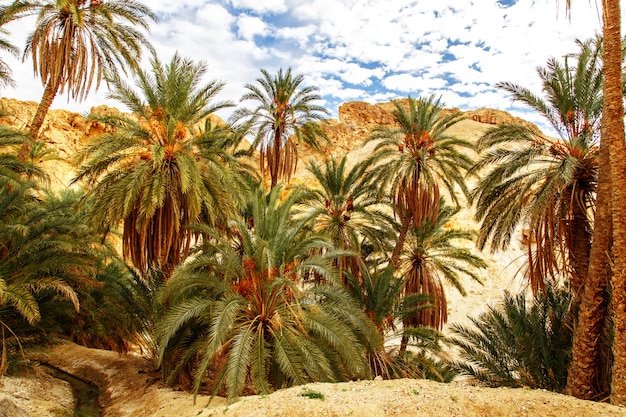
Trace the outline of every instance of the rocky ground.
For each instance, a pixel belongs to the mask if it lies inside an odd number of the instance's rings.
[[[75,406],[71,388],[67,382],[50,377],[42,371],[34,375],[18,377],[3,377],[0,381],[0,417],[51,416],[72,416],[71,412]]]
[[[278,391],[270,395],[245,397],[230,405],[224,398],[217,398],[210,402],[207,396],[199,395],[195,400],[192,394],[167,388],[158,382],[158,374],[151,372],[151,364],[142,358],[131,356],[122,356],[112,352],[86,348],[68,343],[54,347],[43,359],[54,366],[100,387],[100,403],[103,408],[103,417],[206,417],[210,416],[239,417],[306,417],[352,416],[356,417],[399,416],[441,416],[476,417],[489,416],[596,417],[626,416],[626,409],[607,404],[584,401],[567,396],[541,390],[478,387],[466,382],[444,384],[421,380],[375,380],[334,384],[318,383]],[[53,417],[72,416],[74,405],[70,390],[66,383],[41,375],[37,378],[4,377],[0,391],[0,416],[23,417]]]

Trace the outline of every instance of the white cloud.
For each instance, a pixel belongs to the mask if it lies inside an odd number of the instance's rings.
[[[176,14],[181,10],[190,9],[194,9],[202,6],[207,3],[205,0],[177,0],[176,5],[178,7],[172,7],[172,2],[169,0],[151,0],[148,2],[143,3],[147,5],[156,13],[168,15],[171,14]]]
[[[601,27],[594,4],[579,1],[573,4],[571,22],[553,1],[520,0],[509,8],[500,8],[494,0],[447,0],[408,2],[404,0],[210,0],[150,1],[142,0],[161,16],[161,22],[152,25],[150,37],[163,61],[167,61],[176,50],[183,56],[205,61],[208,66],[207,80],[217,78],[228,82],[220,97],[237,101],[244,91],[244,85],[258,77],[260,68],[274,69],[291,67],[305,75],[308,85],[317,85],[330,102],[341,100],[377,101],[414,94],[441,94],[448,105],[465,108],[482,107],[513,108],[507,95],[493,88],[497,81],[512,81],[536,91],[541,91],[535,68],[545,64],[548,57],[576,51],[575,38],[589,38]],[[44,88],[32,77],[32,62],[23,63],[7,55],[4,60],[12,67],[19,87],[1,92],[6,96],[38,101]],[[92,93],[85,103],[68,103],[66,97],[57,97],[53,106],[83,111],[103,102],[106,92],[104,88],[96,94]],[[7,26],[14,44],[23,47],[26,36],[34,26],[34,19]],[[267,43],[269,39],[276,39],[276,43]]]
[[[215,32],[230,31],[232,25],[235,21],[234,16],[224,7],[222,5],[205,2],[198,10],[193,19],[196,23],[201,24],[204,30],[210,32]],[[189,15],[183,15],[188,18],[192,16]]]
[[[314,37],[317,31],[316,26],[312,25],[304,25],[306,26],[292,27],[285,27],[273,28],[275,36],[286,40],[295,42],[300,48],[306,49],[307,45],[310,41],[312,37]]]
[[[339,79],[345,83],[367,87],[372,85],[372,79],[383,77],[384,71],[380,68],[369,69],[353,62],[347,62],[337,59],[321,59],[317,57],[307,56],[298,60],[296,67],[298,72],[310,74],[324,74],[330,77]]]
[[[263,20],[259,18],[254,16],[250,16],[243,14],[238,17],[236,22],[238,34],[244,39],[249,41],[254,39],[255,36],[264,36],[268,31],[268,26]]]
[[[287,11],[287,6],[284,0],[229,0],[229,2],[233,7],[238,8],[250,10],[254,11],[258,13],[281,13]]]
[[[420,95],[428,95],[432,92],[434,92],[443,88],[447,85],[446,81],[441,78],[428,78],[420,76],[413,76],[409,74],[398,74],[396,75],[392,75],[385,78],[382,83],[386,88],[400,92],[407,93],[416,96],[415,92],[420,92]]]

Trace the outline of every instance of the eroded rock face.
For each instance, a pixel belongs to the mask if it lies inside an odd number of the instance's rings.
[[[8,398],[3,398],[5,399],[0,400],[0,417],[28,417],[28,413],[23,409],[18,407]]]
[[[323,126],[330,140],[330,146],[326,146],[321,155],[302,145],[300,151],[300,161],[296,178],[301,174],[305,175],[306,160],[312,157],[319,159],[332,154],[339,158],[345,154],[351,152],[352,159],[357,160],[366,155],[361,150],[364,139],[376,125],[392,126],[395,122],[392,113],[395,107],[392,102],[373,104],[362,102],[346,102],[339,107],[339,119],[330,119]],[[51,173],[53,187],[58,189],[69,184],[74,175],[75,169],[72,163],[72,158],[84,143],[88,142],[93,137],[110,132],[110,127],[88,119],[79,113],[56,109],[49,111],[41,130],[40,136],[45,142],[54,146],[58,155],[58,160],[47,155],[38,161]],[[531,124],[504,111],[484,108],[466,112],[466,120],[459,124],[458,134],[470,140],[477,138],[492,126],[504,123],[520,123],[535,127]],[[1,98],[0,103],[8,115],[0,119],[0,123],[5,123],[17,129],[26,131],[39,103],[19,101],[15,99]],[[121,114],[118,109],[103,105],[90,108],[90,111],[107,114]],[[445,109],[443,114],[455,111],[459,109]],[[214,123],[221,122],[214,117]]]
[[[392,113],[396,106],[391,102],[372,104],[361,102],[350,102],[342,104],[339,108],[339,117],[340,121],[356,129],[365,129],[365,134],[369,128],[378,125],[392,126],[394,122]],[[534,125],[520,118],[514,116],[504,111],[485,108],[464,112],[467,119],[486,124],[493,125],[497,125],[509,123],[523,124],[529,126],[534,126]],[[443,110],[442,114],[445,116],[453,112],[459,111],[459,108],[449,108]],[[406,106],[409,101],[406,99],[398,100]]]
[[[394,121],[392,113],[393,105],[389,106],[392,103],[371,104],[363,102],[349,102],[341,105],[338,110],[340,121],[357,130],[361,133],[369,133],[370,128],[377,125],[384,125],[388,126],[393,125]]]
[[[334,146],[325,153],[341,154],[358,149],[362,144],[363,139],[368,135],[375,126],[381,125],[390,127],[394,125],[394,118],[392,113],[396,106],[391,102],[372,104],[361,102],[346,102],[339,107],[339,120],[332,120],[328,122],[328,127],[325,129]],[[490,128],[497,125],[512,123],[524,125],[538,131],[537,127],[533,124],[504,111],[485,108],[464,112],[465,120],[461,121],[454,130],[454,134],[469,140],[475,140]],[[449,108],[442,111],[444,116],[460,110],[456,108]],[[409,100],[403,99],[399,101],[406,105]]]
[[[72,180],[75,174],[75,170],[72,159],[82,145],[92,137],[107,132],[108,127],[89,120],[79,113],[56,109],[49,111],[45,119],[40,132],[40,139],[51,146],[52,153],[42,154],[35,158],[34,162],[38,164],[49,173],[51,181],[51,187],[57,190],[66,187]],[[8,114],[0,119],[0,123],[6,124],[18,130],[27,131],[38,104],[34,102],[24,102],[13,99],[1,98],[0,103],[3,110]],[[119,110],[105,106],[100,106],[91,110],[113,113],[120,113]]]

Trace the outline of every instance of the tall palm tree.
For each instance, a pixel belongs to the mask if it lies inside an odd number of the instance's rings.
[[[450,223],[459,210],[445,205],[445,202],[441,202],[439,214],[434,220],[424,218],[419,225],[415,225],[410,231],[396,268],[400,275],[404,277],[403,291],[405,295],[412,294],[426,294],[433,298],[433,308],[420,310],[411,315],[406,315],[403,319],[403,326],[408,327],[428,326],[441,330],[447,321],[447,301],[444,286],[444,282],[451,285],[459,291],[462,295],[466,294],[461,281],[461,276],[466,276],[480,283],[480,278],[477,273],[478,269],[486,268],[487,264],[483,259],[462,245],[473,241],[475,237],[474,232],[451,226]],[[401,349],[406,348],[407,337],[403,336]]]
[[[400,233],[391,258],[392,265],[396,266],[411,224],[418,225],[425,219],[435,220],[439,212],[440,185],[444,186],[453,202],[459,204],[455,191],[457,185],[467,196],[468,192],[465,182],[465,174],[472,164],[471,158],[466,154],[471,147],[471,143],[448,134],[448,129],[464,117],[461,112],[443,113],[443,102],[433,96],[417,99],[409,97],[406,105],[400,101],[394,101],[395,108],[393,114],[397,127],[378,126],[367,140],[376,142],[376,146],[371,157],[367,160],[366,165],[373,165],[372,177],[382,189],[389,189],[401,226]]]
[[[594,228],[588,280],[582,299],[579,321],[574,338],[573,358],[566,391],[580,398],[590,398],[594,395],[593,384],[597,362],[597,344],[599,340],[606,309],[605,290],[610,279],[612,290],[613,320],[616,336],[612,346],[615,361],[612,371],[611,402],[620,405],[626,404],[626,292],[622,290],[626,285],[626,215],[623,202],[626,190],[626,176],[624,170],[626,159],[626,144],[623,118],[624,114],[622,72],[621,8],[619,0],[604,0],[602,4],[604,77],[602,127],[600,146],[600,166],[598,174],[598,187],[596,217]],[[566,0],[567,11],[571,9],[571,0]]]
[[[526,88],[512,83],[497,83],[498,87],[512,94],[514,100],[525,103],[544,117],[560,136],[555,140],[530,127],[512,124],[499,125],[488,132],[477,142],[483,158],[474,166],[475,171],[486,170],[474,192],[477,208],[476,217],[481,223],[477,244],[480,250],[490,243],[492,251],[507,248],[516,229],[521,223],[530,229],[530,233],[526,241],[528,256],[528,275],[534,292],[544,288],[546,278],[565,272],[577,304],[587,276],[595,202],[598,162],[598,145],[602,107],[602,79],[601,40],[597,38],[579,44],[580,52],[561,61],[552,57],[545,68],[540,67],[537,71],[542,81],[545,98],[539,97]]]
[[[386,252],[390,242],[395,238],[393,218],[389,214],[388,207],[378,196],[376,190],[367,183],[367,164],[358,164],[349,170],[345,167],[349,158],[345,156],[339,161],[332,155],[323,165],[310,161],[307,168],[314,176],[316,183],[310,196],[303,201],[305,206],[310,207],[309,215],[314,217],[313,228],[318,233],[323,233],[329,237],[335,248],[356,253],[358,257],[353,256],[337,259],[337,265],[341,271],[348,270],[355,276],[359,275],[360,263],[358,259],[366,256],[362,244],[368,246],[367,251]]]
[[[16,0],[9,5],[0,8],[0,23],[4,24],[30,16],[37,16],[36,27],[27,39],[24,54],[32,57],[35,75],[40,77],[45,88],[42,99],[30,124],[29,137],[30,141],[25,143],[20,152],[20,157],[23,161],[28,155],[29,148],[36,140],[50,105],[57,94],[66,91],[73,99],[84,100],[95,83],[96,90],[106,74],[115,73],[120,69],[125,73],[127,67],[135,71],[142,54],[142,47],[151,47],[145,35],[135,27],[147,29],[150,20],[155,21],[157,16],[147,7],[137,1],[105,0]]]
[[[200,130],[194,133],[194,126],[218,109],[230,104],[226,102],[211,102],[224,85],[216,80],[200,85],[206,66],[175,55],[169,64],[163,65],[156,56],[152,58],[152,73],[139,69],[137,84],[141,93],[136,92],[116,76],[109,80],[112,87],[109,97],[116,99],[128,107],[135,115],[122,115],[91,114],[91,118],[115,128],[112,133],[105,134],[89,143],[84,150],[82,156],[84,162],[75,181],[85,180],[89,190],[87,196],[91,201],[91,216],[97,226],[103,230],[114,229],[123,221],[123,252],[144,277],[151,269],[159,268],[168,276],[176,265],[186,256],[194,235],[187,227],[199,221],[202,215],[209,223],[234,207],[232,195],[236,195],[237,185],[231,182],[230,169],[217,158],[201,158],[202,152],[207,156],[207,141],[212,132]]]
[[[332,253],[311,256],[311,250],[333,249],[329,241],[310,231],[310,219],[298,220],[293,218],[292,207],[299,195],[293,193],[279,203],[281,186],[272,189],[268,195],[259,189],[252,203],[253,228],[246,219],[232,219],[234,240],[213,233],[214,239],[204,243],[202,253],[180,267],[168,283],[166,296],[170,306],[157,330],[161,363],[166,366],[173,358],[177,362],[174,369],[165,369],[170,380],[200,357],[195,376],[196,393],[209,370],[214,373],[213,390],[225,389],[231,399],[240,396],[246,384],[251,384],[255,391],[263,393],[286,386],[314,381],[336,381],[354,377],[367,377],[369,373],[365,352],[368,341],[379,343],[375,329],[338,281],[335,268],[331,265]],[[311,273],[323,277],[323,284],[301,285]]]
[[[610,179],[612,192],[611,206],[613,234],[612,252],[613,258],[613,267],[611,283],[612,295],[611,299],[615,339],[612,348],[614,360],[612,370],[611,403],[618,405],[626,405],[626,207],[624,203],[626,196],[626,141],[624,129],[624,112],[622,74],[622,62],[621,11],[619,0],[605,0],[603,4],[604,64],[604,99],[602,125],[602,137],[609,140]]]
[[[329,113],[325,108],[315,103],[321,99],[315,87],[302,85],[305,76],[293,74],[290,67],[285,71],[281,68],[274,77],[265,69],[261,69],[262,77],[256,79],[258,85],[248,84],[244,87],[250,91],[242,96],[241,101],[252,101],[258,103],[254,109],[240,108],[233,114],[233,121],[243,121],[251,128],[255,135],[253,146],[260,149],[260,167],[263,174],[270,174],[272,188],[282,179],[288,180],[296,170],[298,155],[297,144],[304,143],[314,149],[320,149],[320,139],[327,139],[319,123]]]

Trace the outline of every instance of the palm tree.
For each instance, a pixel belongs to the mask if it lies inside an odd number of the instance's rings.
[[[15,0],[9,5],[0,8],[0,23],[4,24],[30,16],[37,16],[36,28],[28,37],[23,55],[32,55],[35,76],[40,77],[45,88],[42,99],[30,125],[29,142],[25,142],[20,152],[20,159],[24,160],[28,154],[29,148],[36,140],[48,110],[57,93],[66,91],[75,99],[84,100],[94,84],[97,89],[105,74],[116,73],[119,68],[126,73],[126,67],[135,70],[142,55],[142,47],[151,47],[146,36],[135,27],[147,29],[149,20],[155,21],[156,17],[149,8],[136,1],[106,0]]]
[[[528,256],[528,275],[534,292],[544,288],[546,279],[559,273],[567,275],[577,305],[587,274],[591,245],[598,165],[598,145],[602,107],[602,84],[601,41],[597,38],[579,44],[580,52],[575,56],[567,56],[562,63],[553,57],[545,68],[538,68],[537,72],[542,81],[545,99],[534,94],[528,89],[513,83],[497,83],[498,87],[512,94],[514,100],[525,103],[544,117],[561,137],[555,141],[531,127],[512,124],[501,125],[487,132],[478,142],[478,147],[482,152],[482,158],[474,168],[476,172],[487,169],[473,193],[477,205],[476,217],[481,223],[477,244],[481,250],[490,243],[492,251],[507,248],[516,229],[521,223],[530,229],[526,241]]]
[[[412,294],[425,294],[433,298],[433,308],[420,310],[411,315],[406,315],[403,319],[403,326],[408,327],[428,326],[441,330],[447,321],[447,303],[445,291],[443,285],[444,281],[458,290],[462,295],[466,294],[460,279],[462,275],[467,276],[480,283],[480,279],[476,270],[488,267],[486,262],[466,247],[462,247],[463,243],[473,242],[475,236],[474,232],[451,226],[450,223],[459,210],[445,205],[445,202],[441,202],[439,214],[434,220],[424,219],[410,230],[404,249],[400,256],[396,269],[400,275],[404,277],[403,291],[405,295]],[[407,338],[404,334],[400,350],[406,349]]]
[[[0,326],[2,330],[2,356],[0,360],[0,375],[6,370],[7,350],[17,354],[24,344],[19,339],[33,340],[55,331],[59,325],[49,319],[61,310],[72,309],[71,314],[76,315],[80,305],[80,292],[93,288],[95,283],[93,279],[97,271],[97,254],[102,251],[98,238],[79,216],[74,216],[75,208],[70,200],[58,199],[33,185],[25,182],[7,181],[0,184],[0,284]],[[54,308],[46,309],[53,304]]]
[[[235,209],[241,212],[248,204],[250,191],[257,186],[260,180],[259,174],[245,139],[246,130],[240,130],[212,116],[206,119],[203,129],[197,133],[195,141],[199,156],[202,161],[205,185],[209,190],[210,202],[206,205],[202,214],[202,221],[206,224],[216,227],[227,224],[229,216],[232,214],[230,208],[224,206],[224,200],[231,199]],[[219,171],[223,171],[229,175],[219,175]],[[225,189],[228,193],[228,199],[224,194]]]
[[[314,381],[336,381],[354,377],[362,378],[369,375],[365,352],[369,339],[378,342],[376,332],[363,313],[338,282],[337,272],[332,266],[332,244],[309,230],[310,219],[299,220],[293,219],[292,206],[299,197],[295,192],[279,203],[281,187],[274,187],[268,195],[258,189],[251,211],[254,227],[250,227],[248,219],[232,219],[231,225],[235,239],[227,239],[215,233],[204,243],[202,252],[176,270],[168,284],[166,294],[170,307],[160,323],[157,331],[160,353],[160,361],[170,382],[199,357],[194,386],[196,393],[209,370],[214,376],[214,392],[224,388],[232,400],[240,395],[247,383],[257,392],[264,393],[286,386]],[[322,283],[315,285],[302,285],[303,281],[313,274],[323,277]],[[311,251],[326,249],[326,254],[310,256]],[[166,367],[173,359],[177,363],[173,371]]]
[[[471,159],[462,151],[471,149],[470,142],[453,137],[446,131],[464,117],[461,112],[443,113],[443,103],[433,96],[419,100],[409,97],[407,104],[395,100],[393,114],[397,127],[378,126],[367,140],[377,142],[371,157],[366,161],[366,165],[373,165],[372,177],[383,190],[389,190],[401,225],[400,233],[391,258],[392,265],[396,266],[411,224],[418,225],[425,219],[435,220],[439,211],[440,183],[446,188],[451,199],[458,204],[455,187],[459,187],[464,193],[468,194],[464,179],[465,173],[471,166]]]
[[[359,254],[358,258],[353,256],[337,259],[337,265],[341,271],[349,270],[354,276],[359,276],[359,258],[365,257],[363,245],[367,246],[366,251],[386,252],[389,243],[394,237],[394,220],[389,214],[387,207],[367,181],[367,164],[358,164],[349,170],[345,167],[349,157],[345,156],[339,161],[332,155],[323,166],[313,161],[309,162],[307,168],[314,176],[317,183],[309,197],[302,202],[306,206],[310,207],[308,214],[314,218],[314,232],[327,234],[336,249],[349,251]]]
[[[394,269],[389,266],[383,268],[376,264],[368,264],[357,277],[347,272],[347,288],[385,341],[398,337],[398,330],[395,320],[413,316],[422,311],[433,308],[433,297],[426,294],[408,294],[403,291],[405,277],[394,277]],[[446,381],[445,373],[436,358],[441,351],[443,337],[438,331],[429,326],[407,327],[402,328],[402,333],[411,345],[411,351],[398,351],[397,347],[388,347],[383,344],[372,344],[368,353],[370,366],[373,374],[381,376],[385,379],[400,378],[428,378]]]
[[[260,149],[260,167],[263,174],[270,174],[272,189],[280,179],[288,180],[296,169],[298,156],[297,145],[303,143],[315,149],[320,149],[320,139],[327,139],[319,123],[328,112],[325,108],[314,103],[322,98],[315,87],[303,86],[304,76],[292,74],[291,67],[284,72],[281,68],[274,77],[266,69],[261,70],[263,77],[256,80],[259,85],[248,84],[244,87],[250,91],[242,96],[241,101],[251,100],[259,104],[253,109],[240,108],[233,115],[233,121],[244,121],[255,133],[253,147]]]
[[[612,346],[615,362],[613,367],[611,389],[611,403],[619,405],[626,404],[626,334],[626,292],[618,290],[626,287],[626,213],[623,203],[626,190],[626,176],[623,172],[626,161],[626,145],[623,116],[624,112],[622,74],[623,57],[621,31],[621,13],[619,0],[607,0],[602,2],[603,16],[603,51],[604,73],[602,127],[600,146],[600,166],[598,172],[598,184],[597,205],[589,269],[589,278],[582,299],[578,325],[574,339],[573,359],[570,371],[567,392],[581,398],[593,397],[593,383],[598,351],[596,343],[602,330],[602,322],[606,313],[606,301],[604,295],[609,279],[612,289],[613,320],[617,334]],[[571,6],[571,0],[566,0],[568,12]]]
[[[76,312],[67,308],[67,302],[63,308],[59,302],[46,302],[41,307],[42,314],[47,325],[58,330],[62,337],[67,338],[78,344],[93,348],[110,350],[123,354],[140,352],[145,357],[156,359],[156,350],[154,340],[154,309],[157,303],[151,303],[150,292],[154,290],[148,286],[145,279],[134,273],[112,249],[102,245],[96,245],[102,252],[97,254],[95,262],[97,270],[88,285],[75,288],[80,302],[80,310]],[[94,240],[100,236],[94,233]]]
[[[626,166],[626,142],[623,117],[624,113],[622,74],[622,62],[621,13],[619,0],[608,0],[603,2],[604,74],[605,79],[603,93],[602,141],[608,139],[611,191],[611,207],[613,235],[612,249],[613,267],[611,283],[612,295],[611,299],[615,339],[612,346],[614,361],[612,369],[611,404],[626,405],[626,237],[626,208],[624,204],[626,196],[626,176],[624,170]],[[598,181],[607,179],[603,177]]]
[[[207,67],[175,55],[166,67],[154,56],[152,60],[152,74],[139,69],[137,84],[144,99],[117,76],[109,80],[112,87],[109,96],[126,105],[137,116],[121,115],[91,114],[91,118],[114,128],[112,133],[104,134],[87,145],[82,156],[84,162],[75,181],[85,180],[89,190],[87,196],[91,201],[91,217],[101,230],[116,229],[118,222],[123,221],[123,253],[145,277],[151,269],[160,268],[167,277],[178,263],[186,256],[194,235],[187,227],[199,221],[203,215],[209,223],[221,219],[220,215],[234,209],[232,195],[236,195],[237,185],[232,182],[228,166],[217,158],[200,158],[203,152],[208,156],[207,143],[212,132],[199,130],[194,136],[192,128],[216,110],[229,105],[225,102],[210,103],[224,85],[216,80],[199,85]]]

